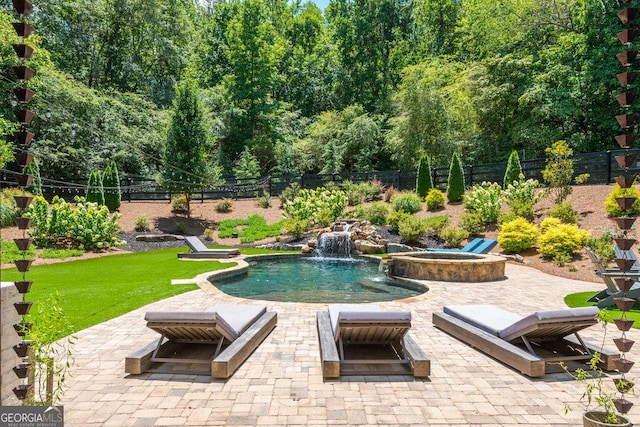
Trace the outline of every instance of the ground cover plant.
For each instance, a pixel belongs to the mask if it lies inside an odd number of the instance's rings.
[[[197,289],[197,285],[171,285],[171,279],[182,279],[191,278],[201,273],[223,269],[236,265],[232,262],[206,261],[194,263],[178,260],[177,254],[185,248],[172,248],[161,250],[114,255],[62,263],[32,266],[29,272],[29,280],[34,280],[39,286],[33,286],[29,294],[29,299],[36,305],[44,302],[49,295],[58,290],[61,296],[60,304],[69,321],[74,332],[124,314],[147,304],[185,292]],[[3,280],[10,281],[21,280],[22,274],[14,268],[3,269]]]
[[[285,221],[280,221],[270,225],[267,224],[265,219],[258,215],[252,215],[245,219],[232,219],[221,221],[218,227],[219,232],[218,235],[219,238],[227,238],[232,237],[235,232],[241,240],[241,243],[250,243],[270,237],[280,236]]]

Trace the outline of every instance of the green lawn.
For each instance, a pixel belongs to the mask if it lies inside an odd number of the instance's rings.
[[[596,303],[587,302],[588,299],[594,295],[594,292],[580,292],[582,293],[568,294],[564,300],[568,307],[578,307],[595,306]],[[627,312],[626,317],[635,321],[632,328],[640,329],[640,305],[636,304],[631,311]],[[612,322],[614,318],[621,318],[622,312],[615,306],[610,307],[603,310],[605,317],[608,322]]]
[[[62,308],[75,332],[118,316],[150,303],[198,288],[194,285],[171,285],[171,279],[188,279],[204,272],[218,270],[234,266],[235,262],[203,261],[194,262],[177,260],[177,252],[184,252],[185,247],[107,256],[97,258],[45,265],[34,266],[26,274],[26,279],[35,281],[30,291],[26,296],[26,300],[34,302],[33,312],[37,311],[36,305],[53,292],[59,292]],[[23,279],[21,274],[14,267],[2,271],[2,281],[15,281]]]

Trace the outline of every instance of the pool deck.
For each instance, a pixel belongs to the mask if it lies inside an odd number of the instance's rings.
[[[235,426],[382,425],[477,426],[581,426],[582,406],[577,402],[584,388],[564,373],[550,374],[541,379],[530,379],[432,326],[431,316],[446,304],[493,304],[524,315],[540,309],[564,308],[563,297],[569,293],[603,289],[604,285],[555,277],[524,266],[507,263],[505,281],[474,283],[430,282],[430,291],[423,295],[405,300],[377,304],[384,308],[412,311],[412,336],[431,359],[431,377],[427,380],[416,380],[410,377],[347,377],[337,381],[323,381],[315,322],[315,312],[327,308],[324,304],[284,303],[244,300],[225,295],[211,287],[190,292],[155,303],[77,333],[75,360],[62,402],[65,412],[65,426],[197,426],[218,425]],[[278,326],[228,381],[213,381],[208,377],[160,374],[127,375],[124,371],[124,358],[141,346],[157,339],[158,334],[145,327],[144,312],[154,310],[203,310],[217,302],[261,304],[278,313]],[[583,332],[583,338],[595,343],[602,342],[602,328],[596,325]],[[640,401],[632,397],[636,404],[629,415],[632,421],[640,422]],[[613,325],[608,330],[606,348],[615,349],[611,339],[620,335]],[[636,344],[628,358],[640,362],[640,344]],[[640,342],[640,330],[634,329],[626,336]],[[565,402],[570,403],[574,410],[565,415]],[[639,377],[632,368],[629,378]]]

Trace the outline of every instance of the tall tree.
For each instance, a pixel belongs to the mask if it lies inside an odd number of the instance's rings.
[[[98,170],[93,170],[90,174],[88,180],[86,192],[86,198],[87,202],[96,203],[100,205],[104,205],[104,194],[102,178],[101,172]]]
[[[215,184],[219,177],[219,172],[213,167],[208,158],[209,146],[208,136],[205,124],[205,115],[196,90],[195,84],[187,82],[178,87],[173,107],[173,113],[167,134],[166,146],[163,156],[164,167],[161,176],[161,183],[167,190],[184,194],[187,201],[187,215],[190,215],[190,203],[193,192]]]
[[[112,160],[105,169],[103,173],[103,183],[105,204],[111,212],[118,210],[121,204],[121,194],[119,174],[116,162]]]

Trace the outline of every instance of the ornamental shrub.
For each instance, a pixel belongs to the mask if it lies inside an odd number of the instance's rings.
[[[640,191],[637,187],[633,186],[629,188],[622,188],[616,183],[614,187],[604,203],[604,207],[607,213],[611,217],[619,217],[627,215],[636,215],[640,213]],[[637,199],[633,204],[631,208],[625,211],[617,204],[616,198],[624,198],[627,197],[636,197]]]
[[[597,254],[601,260],[604,266],[608,266],[615,258],[615,253],[613,244],[613,235],[610,231],[603,233],[602,237],[596,238],[589,238],[585,244],[585,248],[586,247],[592,248],[593,252]]]
[[[458,154],[454,152],[451,160],[448,178],[447,195],[448,202],[461,202],[465,189],[464,174]]]
[[[519,156],[516,150],[513,150],[510,155],[508,160],[506,169],[503,181],[503,188],[506,189],[509,185],[514,183],[514,182],[522,180],[524,177],[521,166]]]
[[[563,202],[572,192],[571,182],[573,177],[574,170],[572,157],[573,151],[563,139],[554,143],[552,146],[545,149],[547,156],[545,169],[542,172],[543,178],[547,183],[555,204]]]
[[[416,192],[421,198],[425,198],[433,186],[431,174],[431,170],[429,158],[425,153],[420,158],[417,171],[416,186]]]
[[[578,220],[578,214],[573,208],[571,202],[563,202],[556,205],[547,212],[549,217],[560,219],[562,223],[571,224],[577,224]]]
[[[538,232],[538,227],[524,218],[520,217],[510,221],[502,223],[499,228],[499,231],[497,239],[500,246],[507,253],[520,253],[534,246],[537,240]]]
[[[536,191],[540,183],[536,180],[532,179],[524,180],[524,176],[520,175],[519,179],[507,184],[503,194],[503,200],[514,215],[523,217],[530,221],[534,220],[534,205],[539,202],[544,195],[542,191]]]
[[[19,211],[14,200],[14,196],[21,196],[23,195],[28,196],[33,194],[28,193],[24,193],[20,188],[4,188],[0,193],[0,227],[14,226],[14,218],[18,215]]]
[[[289,219],[297,219],[309,221],[309,226],[318,225],[327,225],[335,220],[343,214],[348,202],[347,196],[343,190],[331,190],[321,187],[314,190],[300,190],[297,196],[293,200],[285,202],[284,209],[284,214]]]
[[[221,213],[227,213],[231,212],[233,205],[233,203],[228,199],[222,199],[222,200],[217,203],[216,202],[215,208],[216,212]]]
[[[413,215],[400,211],[392,211],[387,217],[387,222],[390,226],[393,231],[398,232],[399,232],[399,226],[400,222],[404,221],[405,219]]]
[[[462,241],[468,238],[469,234],[466,230],[456,227],[449,227],[442,230],[441,236],[445,241],[446,246],[450,248],[456,248],[460,247]]]
[[[433,211],[439,209],[443,207],[445,202],[445,197],[443,193],[439,189],[435,188],[431,188],[425,198],[426,205],[428,211]]]
[[[480,214],[476,212],[465,211],[461,216],[458,225],[469,233],[470,236],[475,236],[479,235],[485,231],[485,227],[484,220]]]
[[[280,193],[279,197],[281,206],[284,206],[286,202],[291,201],[297,196],[300,191],[300,186],[296,181],[288,186]]]
[[[416,193],[408,191],[404,191],[395,195],[391,200],[393,210],[407,213],[412,214],[421,210],[421,199]]]
[[[100,205],[105,205],[104,197],[104,193],[101,173],[97,170],[95,170],[90,173],[88,180],[86,194],[86,201],[92,203],[96,203]]]
[[[26,215],[30,216],[33,220],[29,234],[34,240],[34,244],[38,247],[75,248],[87,250],[108,248],[125,244],[116,238],[119,230],[117,221],[120,217],[120,213],[115,213],[110,216],[108,208],[85,200],[81,197],[75,197],[75,207],[55,195],[50,206],[42,196],[36,196],[33,201]]]
[[[502,203],[502,189],[499,184],[484,181],[480,184],[476,184],[467,191],[464,196],[464,206],[466,210],[478,213],[485,224],[492,224],[497,222],[499,216]]]
[[[421,220],[425,225],[427,233],[434,236],[440,236],[444,228],[450,223],[450,219],[449,215],[438,215],[436,216],[428,217]]]
[[[590,235],[589,231],[579,229],[576,225],[562,223],[558,218],[547,218],[541,222],[540,231],[537,242],[541,256],[545,259],[560,260],[572,259],[575,251],[582,248],[585,244]]]
[[[398,231],[401,238],[403,242],[408,243],[417,243],[423,237],[427,234],[427,226],[426,222],[421,220],[414,216],[408,215],[399,222],[398,227]]]
[[[33,175],[33,180],[31,186],[25,189],[33,195],[43,195],[42,188],[42,181],[40,173],[39,162],[37,158],[34,158],[30,164],[25,168],[25,173]]]
[[[103,181],[104,203],[111,212],[118,210],[121,204],[121,196],[120,181],[116,162],[112,160],[105,169],[102,180]]]
[[[300,219],[290,219],[285,220],[284,225],[284,230],[287,235],[290,235],[296,239],[299,239],[306,231],[309,227],[309,221]]]
[[[186,214],[188,212],[189,206],[188,202],[187,197],[184,193],[180,195],[175,197],[171,199],[172,209],[172,213]]]
[[[135,223],[134,230],[140,232],[145,231],[149,231],[150,229],[150,224],[149,219],[145,216],[139,216],[135,218]]]
[[[389,214],[389,209],[386,203],[380,202],[374,202],[369,206],[365,208],[360,209],[356,211],[358,218],[362,218],[368,221],[374,225],[385,225],[387,222],[387,217]]]

